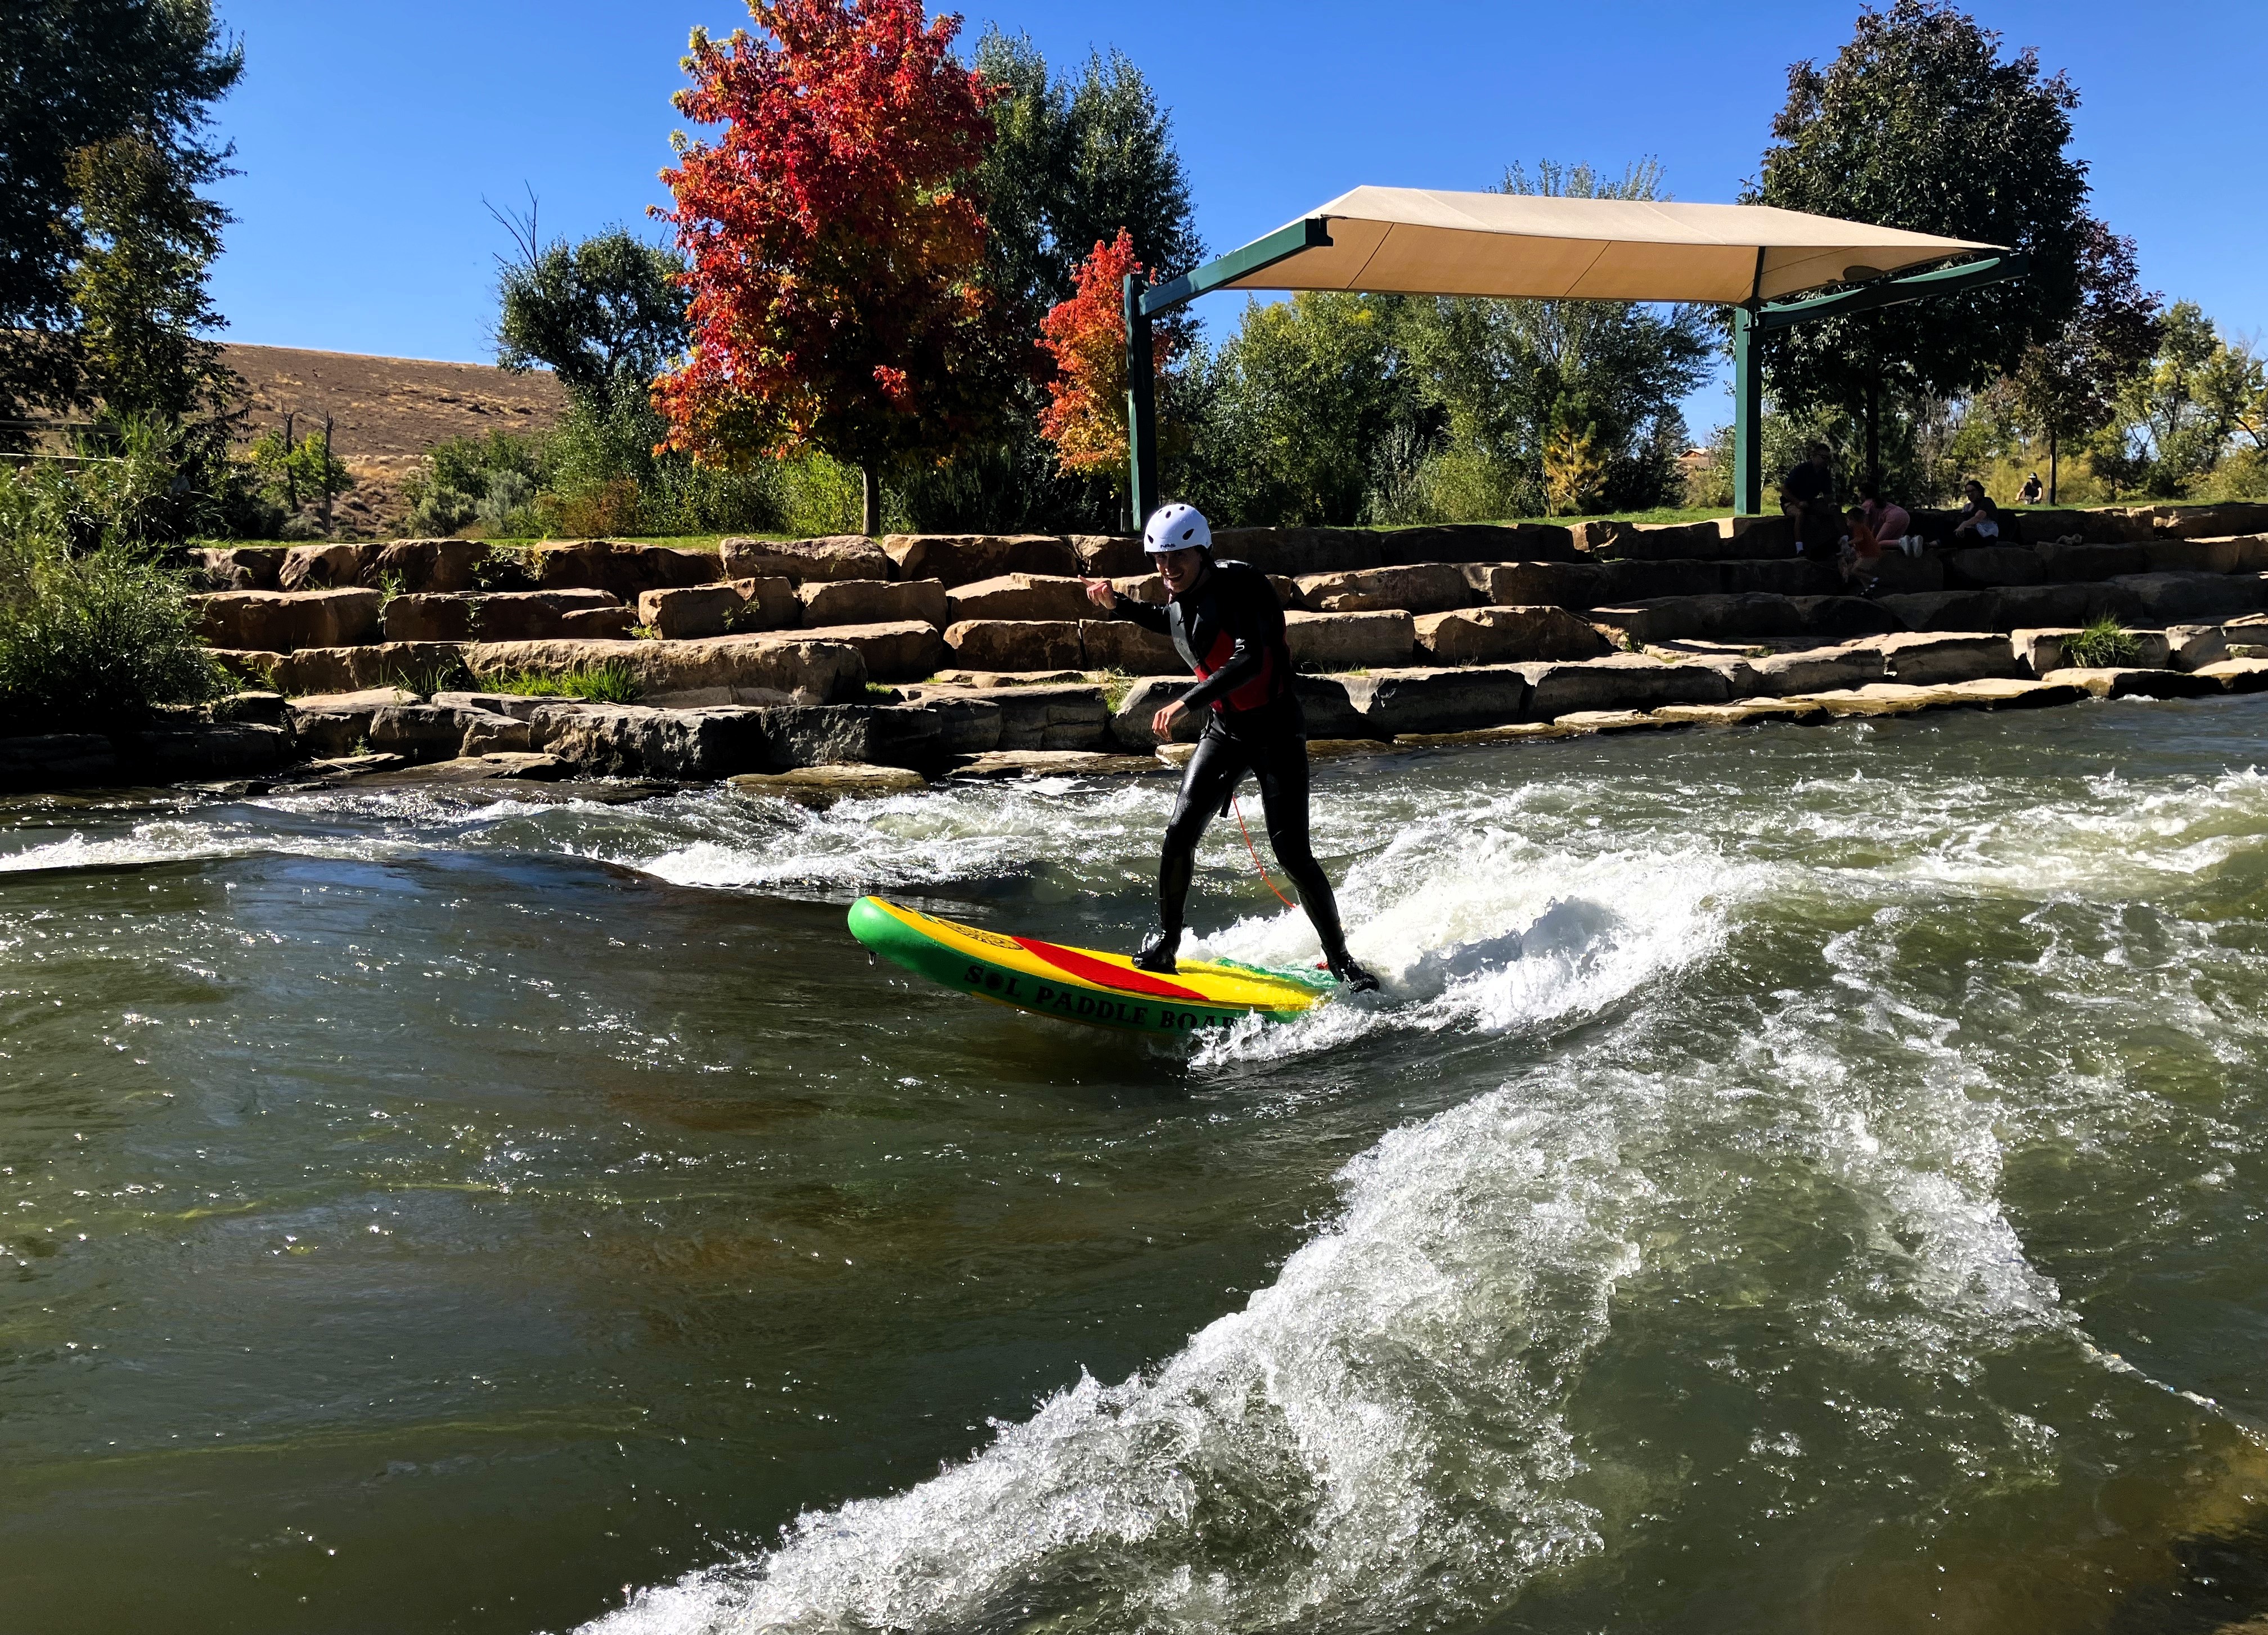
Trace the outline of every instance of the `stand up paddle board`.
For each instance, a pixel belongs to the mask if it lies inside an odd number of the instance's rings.
[[[1157,1035],[1180,1035],[1230,1023],[1248,1014],[1286,1021],[1322,1001],[1336,983],[1322,973],[1273,971],[1229,961],[1184,961],[1170,976],[1136,969],[1124,954],[1059,946],[1035,938],[1005,935],[926,915],[867,895],[851,905],[850,931],[867,948],[936,983],[995,1003],[1085,1024]]]

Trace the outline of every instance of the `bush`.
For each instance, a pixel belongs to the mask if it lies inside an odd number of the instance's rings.
[[[2139,656],[2139,646],[2132,634],[2107,615],[2066,639],[2063,644],[2066,663],[2077,667],[2111,667],[2132,664]]]
[[[107,543],[85,555],[73,556],[49,539],[19,534],[0,542],[0,733],[117,730],[145,722],[159,704],[205,703],[232,689],[195,634],[196,615],[183,578],[123,544]]]

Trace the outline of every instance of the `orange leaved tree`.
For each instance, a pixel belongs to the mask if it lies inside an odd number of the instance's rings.
[[[1000,307],[980,283],[987,240],[984,217],[960,185],[993,137],[988,106],[999,93],[949,55],[959,18],[927,19],[920,0],[752,0],[751,12],[769,40],[738,31],[720,44],[696,29],[685,65],[693,84],[674,102],[691,121],[725,128],[713,142],[680,142],[680,165],[661,173],[676,202],[666,212],[688,261],[690,348],[687,361],[655,383],[672,445],[718,465],[820,450],[862,471],[865,532],[880,532],[880,475],[887,465],[912,458],[945,459],[1000,414],[1011,371],[1009,335]]]
[[[1040,416],[1041,433],[1056,445],[1059,467],[1067,473],[1113,473],[1124,480],[1129,436],[1127,342],[1122,285],[1128,272],[1141,272],[1130,233],[1122,227],[1112,243],[1098,242],[1077,270],[1074,297],[1052,307],[1042,321],[1040,345],[1054,359],[1055,373],[1049,384],[1049,401]],[[1161,379],[1180,337],[1166,326],[1153,330],[1153,365]]]

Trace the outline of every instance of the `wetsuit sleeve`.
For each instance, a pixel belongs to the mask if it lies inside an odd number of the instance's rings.
[[[1166,605],[1143,602],[1122,594],[1114,605],[1114,616],[1128,620],[1160,635],[1170,635],[1169,617]]]
[[[1258,676],[1263,667],[1269,644],[1281,638],[1285,620],[1272,587],[1263,575],[1256,571],[1239,574],[1220,587],[1214,602],[1224,629],[1233,644],[1228,660],[1180,700],[1184,709],[1204,708]]]

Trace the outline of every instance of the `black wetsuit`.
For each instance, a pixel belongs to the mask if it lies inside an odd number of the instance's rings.
[[[1346,956],[1333,889],[1311,850],[1308,830],[1309,791],[1306,724],[1295,691],[1283,611],[1266,575],[1247,563],[1211,563],[1192,590],[1164,606],[1120,600],[1117,613],[1170,638],[1200,680],[1181,700],[1186,709],[1209,707],[1211,714],[1189,762],[1163,844],[1159,886],[1160,924],[1171,933],[1181,931],[1197,843],[1214,814],[1222,814],[1248,770],[1257,778],[1270,844],[1317,932],[1326,957],[1336,964]]]

